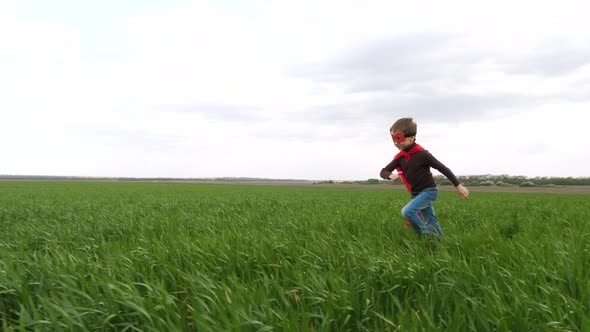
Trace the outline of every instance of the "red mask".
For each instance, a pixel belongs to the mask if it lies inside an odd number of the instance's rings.
[[[399,144],[397,143],[402,143],[405,141],[406,137],[404,133],[402,132],[397,132],[399,133],[391,134],[394,143]]]

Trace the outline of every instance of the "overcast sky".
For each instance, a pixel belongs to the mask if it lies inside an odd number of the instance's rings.
[[[203,1],[157,0],[20,0],[0,3],[0,174],[159,177],[248,177],[350,180],[375,178],[396,153],[388,129],[398,117],[413,117],[418,124],[417,141],[458,175],[493,174],[590,177],[590,26],[588,1],[478,1],[217,0]]]

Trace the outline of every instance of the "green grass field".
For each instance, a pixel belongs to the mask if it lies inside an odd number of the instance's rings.
[[[387,190],[154,183],[46,182],[0,182],[0,323],[4,331],[414,331],[590,331],[590,195],[474,193],[469,201],[460,200],[454,192],[441,192],[435,208],[446,236],[437,248],[417,237],[404,223],[399,211],[409,198],[406,191]]]

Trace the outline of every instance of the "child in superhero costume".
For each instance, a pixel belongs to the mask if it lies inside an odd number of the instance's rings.
[[[420,235],[434,234],[439,236],[443,233],[432,206],[438,197],[438,189],[430,170],[431,167],[436,169],[449,179],[455,187],[459,195],[466,199],[469,199],[469,190],[461,184],[452,171],[416,142],[417,125],[412,118],[401,118],[396,121],[389,130],[395,145],[400,151],[390,163],[381,170],[380,176],[385,179],[395,180],[401,178],[412,197],[411,201],[402,208],[402,216],[407,219],[406,223],[410,226]],[[391,173],[396,169],[398,173]]]

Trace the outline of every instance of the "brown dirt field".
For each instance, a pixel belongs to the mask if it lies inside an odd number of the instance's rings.
[[[195,181],[198,183],[203,183],[245,185],[287,186],[313,187],[322,188],[357,188],[383,190],[406,190],[405,186],[401,185],[377,184],[373,185],[363,184],[341,184],[337,183],[331,184],[314,184],[313,182],[301,181],[219,181],[203,182]],[[590,195],[590,186],[564,186],[542,187],[521,187],[515,186],[511,187],[493,186],[466,186],[472,192],[498,192],[521,193],[539,193],[562,194],[567,194]],[[455,188],[451,186],[439,186],[440,191],[455,191]]]
[[[159,182],[182,183],[222,184],[244,185],[267,186],[315,187],[318,188],[356,188],[382,190],[406,190],[405,186],[398,184],[394,185],[390,184],[377,184],[373,185],[365,184],[351,184],[337,183],[331,184],[325,183],[319,184],[315,184],[311,181],[301,180],[270,180],[266,181],[262,180],[237,181],[209,181],[197,180],[193,181],[189,180],[160,180],[150,181],[131,181],[134,182]],[[519,193],[537,193],[560,194],[590,195],[590,186],[566,186],[536,187],[523,187],[513,186],[509,187],[497,186],[466,186],[472,192],[496,192]],[[439,186],[440,191],[455,191],[454,187],[450,186]],[[21,181],[30,181],[19,179],[0,179],[0,182]],[[102,180],[97,180],[108,182],[128,182],[126,181]]]

